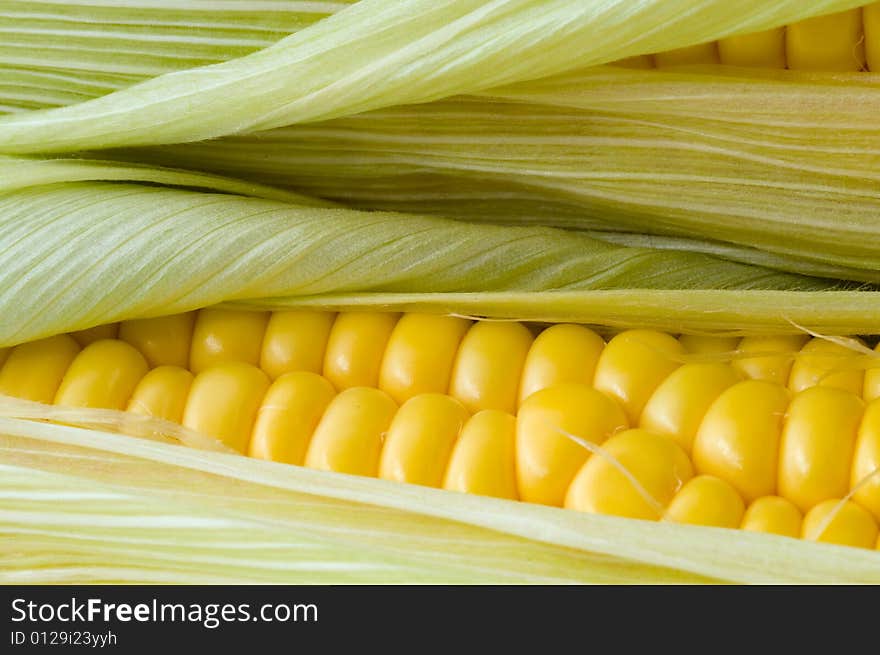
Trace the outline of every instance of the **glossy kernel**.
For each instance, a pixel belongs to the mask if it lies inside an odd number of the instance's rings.
[[[681,488],[669,504],[664,519],[674,522],[728,528],[739,528],[746,508],[742,499],[730,484],[719,478],[707,475],[701,475],[693,478]]]
[[[10,350],[6,363],[0,369],[0,393],[41,403],[52,403],[66,372],[80,351],[79,345],[69,335],[59,335],[19,345]]]
[[[472,416],[465,424],[454,447],[444,478],[443,489],[516,500],[519,496],[516,486],[516,466],[515,455],[516,419],[513,415],[496,410],[484,410]]]
[[[858,489],[852,498],[874,514],[872,515],[880,522],[880,400],[875,400],[868,404],[861,422],[857,435],[850,479],[850,489]]]
[[[269,318],[269,312],[257,312],[208,308],[198,312],[193,331],[190,354],[190,370],[196,375],[209,368],[226,362],[238,362],[258,366],[263,338]]]
[[[776,479],[778,472],[778,452],[785,415],[790,399],[790,393],[780,385],[758,380],[746,380],[729,387],[712,402],[698,430],[693,446],[693,461],[697,471],[726,479],[747,501],[776,493]]]
[[[795,70],[826,71],[861,71],[865,65],[865,52],[862,22],[862,8],[807,19],[788,26],[786,36],[786,52],[788,67]]]
[[[142,355],[132,346],[120,340],[102,340],[93,343],[81,351],[73,361],[64,376],[55,397],[55,404],[72,407],[85,407],[124,410],[138,383],[148,373],[148,366]]]
[[[739,356],[732,361],[732,365],[740,371],[746,378],[768,381],[787,386],[796,354],[809,339],[804,335],[783,335],[781,336],[760,336],[744,337],[737,348]]]
[[[864,384],[862,392],[862,396],[865,401],[869,402],[880,397],[880,342],[874,349],[875,356],[866,362],[866,369],[864,373]]]
[[[667,334],[650,330],[631,330],[619,334],[610,341],[602,353],[597,364],[594,382],[595,387],[619,401],[625,409],[630,424],[637,425],[645,405],[658,386],[681,364],[680,359],[685,350],[678,340]]]
[[[440,488],[453,448],[468,417],[468,413],[463,404],[450,396],[429,393],[416,396],[405,402],[394,416],[382,449],[379,466],[379,477],[386,479]]]
[[[753,501],[746,510],[740,527],[745,530],[750,531],[769,533],[794,538],[800,538],[803,518],[799,509],[792,503],[786,499],[779,496],[764,496]]]
[[[873,549],[878,537],[878,529],[877,524],[869,512],[854,502],[846,501],[841,507],[839,499],[829,499],[815,506],[805,515],[802,530],[802,538],[810,540],[862,548]],[[833,512],[837,512],[824,529],[824,525]]]
[[[286,373],[305,371],[318,374],[322,372],[327,344],[336,315],[330,312],[314,311],[281,311],[272,313],[267,325],[262,344],[260,359],[260,367],[273,380]]]
[[[155,367],[168,365],[183,368],[188,367],[194,325],[196,317],[195,311],[161,317],[123,321],[119,328],[119,338],[138,349],[151,367]]]
[[[709,408],[724,391],[741,380],[741,375],[729,365],[718,363],[684,364],[674,371],[657,387],[643,410],[639,424],[642,428],[671,436],[686,453],[690,453],[695,438],[705,415]]]
[[[816,386],[831,387],[841,389],[860,396],[863,392],[864,384],[864,370],[861,364],[861,355],[850,348],[824,339],[814,338],[804,345],[797,356],[791,370],[788,386],[792,391],[797,392]]]
[[[523,368],[519,392],[519,405],[534,392],[558,384],[569,383],[592,384],[598,360],[605,346],[605,341],[591,329],[579,325],[565,324],[558,324],[546,328],[536,337],[529,350]]]
[[[198,374],[193,382],[184,412],[183,423],[186,427],[215,438],[237,451],[246,452],[259,408],[269,386],[269,379],[261,370],[250,364],[239,362],[226,362],[212,367]]]
[[[533,393],[521,406],[517,416],[516,437],[517,481],[521,499],[530,502],[559,506],[563,505],[567,489],[575,475],[590,455],[590,451],[571,437],[600,445],[616,432],[629,426],[625,414],[615,401],[593,388],[585,385],[562,384]]]
[[[449,316],[413,313],[404,315],[396,325],[386,346],[379,377],[379,388],[385,391],[399,404],[415,396],[424,393],[446,393],[449,388],[453,368],[461,341],[471,324],[470,320]]]
[[[248,456],[302,466],[311,439],[323,415],[336,393],[329,381],[317,374],[305,370],[280,375],[270,386],[258,411],[248,450]]]
[[[183,415],[194,377],[191,372],[183,368],[175,366],[160,366],[148,372],[140,381],[134,391],[126,409],[127,412],[154,417],[181,424],[183,420]]]
[[[813,387],[796,395],[791,402],[782,434],[779,458],[778,486],[779,494],[791,500],[803,511],[829,498],[840,498],[848,492],[850,471],[857,431],[864,411],[864,404],[855,394],[829,387]]]
[[[341,392],[330,403],[313,436],[306,453],[305,466],[317,469],[373,477],[377,476],[380,456],[384,437],[397,410],[397,406],[388,394],[376,388],[354,387]]]
[[[602,451],[589,458],[576,475],[567,493],[565,507],[574,510],[650,520],[658,520],[673,497],[693,475],[693,469],[685,452],[670,438],[639,429],[630,429],[618,433],[607,440],[602,446]]]
[[[339,391],[354,387],[378,387],[380,370],[387,343],[399,318],[399,314],[379,312],[343,312],[338,315],[331,329],[326,349],[323,368],[323,374]]]
[[[452,372],[449,394],[461,401],[472,413],[489,408],[512,413],[516,412],[520,382],[525,361],[533,340],[531,332],[519,322],[478,322],[471,327],[461,342]]]

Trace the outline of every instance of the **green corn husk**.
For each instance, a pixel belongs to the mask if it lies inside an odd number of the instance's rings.
[[[271,45],[282,38],[348,6],[352,0],[317,1],[277,0],[117,0],[100,2],[95,0],[0,0],[0,106],[8,112],[72,104],[97,97],[164,73],[217,63],[246,55]]]
[[[764,583],[880,583],[880,560],[877,553],[756,533],[615,518],[320,471],[96,431],[16,419],[15,403],[0,403],[0,533],[14,538],[0,541],[0,580],[4,583],[113,582],[235,583],[252,582],[325,583],[684,583],[707,582]]]
[[[735,7],[722,0],[610,0],[583,2],[572,0],[497,0],[489,4],[475,0],[363,0],[258,52],[214,65],[176,71],[96,99],[66,107],[0,116],[0,151],[9,154],[52,152],[194,141],[355,114],[372,109],[431,100],[539,78],[644,53],[658,51],[786,24],[806,17],[859,6],[859,0],[782,0],[771,5],[758,0],[737,3]]]
[[[734,71],[712,68],[689,72],[639,71],[606,67],[491,91],[489,95],[384,110],[311,125],[288,127],[254,135],[130,152],[124,156],[202,169],[263,181],[363,208],[439,214],[481,222],[532,224],[688,239],[686,247],[790,271],[878,283],[880,243],[876,228],[880,202],[880,130],[873,115],[880,102],[880,77],[863,73],[847,75]],[[608,236],[617,243],[636,244],[641,237]]]
[[[813,291],[846,288],[842,283],[740,264],[702,254],[615,246],[575,233],[546,228],[476,225],[435,218],[296,205],[261,199],[119,183],[73,182],[30,187],[0,194],[0,240],[9,245],[0,254],[0,346],[129,318],[173,313],[229,301],[255,302],[301,296],[318,297],[325,294],[381,292],[422,294],[495,292],[508,293],[610,289],[778,289]],[[70,176],[81,180],[84,169],[71,161]],[[58,181],[66,163],[55,162],[54,179]],[[545,296],[545,312],[553,305]]]
[[[334,207],[334,203],[262,184],[202,172],[160,167],[145,164],[87,159],[46,159],[0,156],[0,193],[55,183],[89,181],[112,181],[148,183],[254,197],[285,202],[300,206],[317,207]]]

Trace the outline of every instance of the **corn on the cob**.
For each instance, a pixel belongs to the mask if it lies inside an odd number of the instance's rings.
[[[180,315],[126,322],[90,332],[120,337],[89,342],[83,349],[72,336],[62,335],[12,347],[0,371],[0,393],[48,403],[127,410],[180,423],[252,456],[316,468],[623,516],[749,529],[873,548],[880,509],[880,399],[863,383],[871,356],[839,343],[801,337],[743,338],[680,337],[647,330],[627,330],[607,342],[583,325],[552,325],[536,335],[521,323],[476,321],[441,315],[308,312],[246,312],[212,308]]]
[[[218,309],[173,318],[178,320],[161,339],[154,335],[148,323],[127,322],[118,326],[101,326],[69,337],[53,363],[63,370],[56,388],[55,379],[39,379],[34,392],[49,395],[54,403],[116,407],[157,417],[171,418],[202,433],[211,434],[231,448],[266,459],[293,461],[317,468],[563,506],[580,511],[780,533],[870,548],[876,543],[877,519],[868,506],[877,499],[873,485],[878,448],[864,401],[871,398],[871,358],[863,344],[815,340],[784,347],[745,348],[745,340],[679,338],[642,329],[618,335],[609,345],[584,327],[567,325],[579,344],[576,359],[565,349],[566,338],[538,349],[538,340],[555,329],[517,323],[491,324],[457,317],[385,315],[375,323],[377,339],[367,338],[358,327],[368,318],[349,314],[262,313],[226,316]],[[796,0],[781,1],[762,8],[757,1],[735,21],[723,2],[678,3],[685,10],[668,12],[668,39],[642,39],[639,35],[615,39],[623,46],[598,48],[597,54],[579,53],[570,63],[552,63],[594,23],[593,9],[582,10],[575,2],[558,3],[567,15],[555,8],[535,15],[543,25],[566,25],[566,40],[542,37],[540,31],[516,30],[508,43],[531,44],[521,58],[528,63],[538,41],[547,56],[498,80],[497,72],[509,70],[506,65],[491,66],[497,78],[451,80],[462,59],[449,53],[472,51],[461,46],[468,43],[451,33],[450,46],[443,45],[435,52],[419,53],[437,29],[403,13],[412,35],[400,48],[359,50],[362,56],[342,59],[365,64],[335,70],[337,79],[329,82],[294,65],[284,75],[265,75],[304,60],[296,46],[277,48],[285,56],[274,58],[270,51],[259,71],[241,67],[241,76],[228,74],[229,65],[208,72],[210,94],[196,71],[191,90],[187,84],[147,86],[138,103],[130,91],[96,106],[109,123],[88,116],[89,107],[2,120],[4,146],[24,153],[126,144],[170,143],[311,120],[395,102],[418,102],[520,79],[547,79],[542,76],[564,71],[565,66],[599,63],[634,52],[648,52],[723,36],[750,25],[752,30],[854,6],[860,1],[817,0],[798,9]],[[62,461],[60,452],[28,455],[28,438],[77,447],[109,445],[179,462],[183,468],[204,456],[205,470],[210,475],[225,467],[230,479],[250,478],[256,487],[279,475],[279,486],[296,486],[309,495],[311,480],[325,481],[332,499],[368,503],[383,494],[398,503],[396,491],[426,505],[446,505],[445,516],[454,520],[511,512],[510,526],[518,523],[528,532],[530,522],[525,518],[540,515],[559,522],[560,532],[581,533],[577,528],[588,526],[582,538],[607,545],[596,549],[599,556],[614,548],[631,549],[631,542],[650,542],[643,552],[655,547],[654,536],[667,533],[667,543],[694,534],[685,547],[692,553],[701,549],[712,560],[712,545],[729,548],[730,543],[758,544],[751,567],[773,551],[805,552],[828,569],[837,553],[841,564],[868,561],[870,566],[880,566],[876,554],[813,547],[745,534],[727,540],[724,533],[680,526],[619,521],[521,503],[520,505],[319,472],[211,453],[201,453],[111,436],[106,431],[74,429],[65,425],[150,426],[161,432],[162,423],[134,419],[111,411],[84,411],[30,405],[3,399],[4,448],[20,461],[34,459]],[[328,302],[336,307],[426,308],[425,310],[471,312],[487,316],[589,321],[602,313],[578,307],[574,314],[565,314],[565,296],[546,297],[545,308],[552,311],[529,313],[518,309],[535,302],[530,290],[515,284],[504,286],[505,294],[495,305],[482,293],[497,290],[478,274],[471,276],[478,291],[466,300],[472,305],[451,302],[444,292],[468,290],[415,275],[412,289],[369,279],[370,289],[381,292],[367,297],[362,286],[352,284],[360,270],[373,271],[354,255],[354,275],[330,274],[334,289],[310,288],[296,277],[274,286],[269,279],[250,280],[253,270],[275,271],[280,266],[270,257],[264,266],[223,268],[237,274],[247,291],[234,290],[231,278],[210,294],[194,297],[189,293],[199,276],[184,270],[184,276],[140,261],[134,276],[143,278],[143,288],[155,290],[147,301],[133,300],[122,308],[111,296],[114,290],[134,288],[130,284],[105,286],[86,279],[74,265],[56,267],[52,258],[34,267],[36,278],[45,271],[54,270],[56,280],[66,280],[63,271],[74,274],[76,283],[58,285],[58,300],[77,295],[82,309],[53,310],[55,325],[29,311],[13,311],[5,325],[13,335],[0,343],[3,347],[58,331],[85,327],[99,321],[154,315],[233,299],[256,307],[319,306]],[[848,194],[834,195],[844,189],[871,198],[870,174],[857,171],[872,149],[862,143],[861,157],[836,169],[834,159],[814,167],[818,178],[823,171],[836,171],[842,178],[835,191],[822,184],[802,179],[802,187],[817,195],[801,203],[821,218],[821,207],[843,207]],[[821,80],[820,85],[850,88],[840,80],[851,80],[852,88],[872,86],[871,76],[747,74],[715,69],[705,76],[716,80],[736,76],[772,80],[768,88],[778,86],[777,106],[807,105],[808,94],[786,94],[776,80]],[[484,55],[468,59],[511,63],[509,46],[497,49],[497,30],[486,30],[480,21],[457,20]],[[862,313],[851,322],[836,318],[840,328],[790,315],[782,308],[775,316],[775,330],[787,319],[836,334],[865,334],[877,317]],[[692,80],[699,98],[699,72],[647,74],[604,68],[598,70],[620,80],[643,78],[663,91],[674,87],[673,79]],[[662,326],[650,303],[663,295],[641,297],[638,289],[629,290],[637,303],[643,303],[646,324],[664,329],[699,329],[701,322],[678,316],[670,309]],[[382,73],[376,63],[396,57],[402,74],[394,79],[402,93],[387,93],[382,83],[358,94],[349,84]],[[782,66],[799,67],[797,59],[816,55],[809,43],[810,24],[792,26],[791,31],[808,37],[783,41]],[[256,99],[266,101],[254,112],[222,103],[225,89],[246,78]],[[673,64],[703,57],[708,61],[722,61],[722,43],[715,42],[664,55]],[[225,502],[221,483],[207,493],[197,478],[166,476],[151,468],[158,485],[174,496],[182,478],[205,496],[219,496]],[[186,247],[231,262],[221,248],[187,237],[178,229],[173,259]],[[811,267],[812,274],[844,277],[843,264],[855,268],[860,255],[870,270],[871,256],[856,248],[844,262],[845,244],[837,244],[841,263],[832,271]],[[843,57],[839,43],[853,33],[854,20],[843,20],[840,39],[829,39],[829,53],[818,53],[816,67],[829,59],[834,67]],[[28,491],[10,495],[19,503],[32,488],[23,484],[28,466],[7,465],[6,489],[12,489],[12,482]],[[519,7],[530,3],[493,3],[491,20],[503,19],[515,27]],[[700,150],[699,135],[706,136],[695,122],[669,120],[668,130],[692,131],[691,153]],[[106,474],[107,481],[117,477],[126,467],[145,477],[145,472],[127,462],[110,475],[96,457],[92,462],[89,483]],[[666,563],[696,559],[666,545],[666,554],[648,555],[644,561]],[[742,328],[725,323],[726,312],[704,312],[715,326],[742,335]],[[285,79],[299,79],[296,93],[262,95],[262,89],[287,88]],[[324,35],[316,29],[313,42],[324,43],[337,24],[345,28],[347,15],[332,21]],[[746,171],[737,181],[772,185],[781,182]],[[336,522],[367,543],[371,537],[358,523]],[[561,181],[572,175],[561,166],[531,167],[552,174]],[[451,17],[470,11],[467,2],[444,3]],[[736,418],[761,406],[754,426],[743,426]],[[808,157],[793,157],[787,164],[793,171],[809,169]],[[832,449],[832,435],[844,423],[844,449]],[[623,171],[593,167],[601,175],[621,177],[647,170]],[[36,299],[38,286],[27,275],[20,288]],[[817,137],[808,147],[832,151],[831,139]],[[639,3],[661,17],[665,0]],[[612,311],[603,315],[607,325],[629,325]],[[341,382],[331,382],[328,352],[337,354],[335,373]],[[153,118],[142,107],[151,104],[173,119]],[[784,125],[791,126],[816,119],[795,113]],[[705,297],[688,283],[685,298],[692,297],[696,305]],[[198,442],[187,430],[165,425],[172,434]],[[759,139],[763,130],[754,128],[750,114],[741,124]],[[780,141],[790,140],[795,151],[799,135],[780,130]],[[780,53],[777,35],[764,34],[776,57]],[[192,107],[206,107],[202,120],[190,120]],[[301,514],[290,505],[277,509],[298,512],[291,522],[306,525]],[[365,490],[363,495],[341,493],[345,484]],[[15,384],[15,368],[0,360],[0,365]],[[338,328],[347,317],[353,325],[348,337]],[[217,311],[213,327],[207,319],[199,326],[196,319]],[[369,378],[369,386],[348,375],[352,370]],[[528,252],[522,261],[525,268],[534,267],[535,258]],[[13,360],[18,350],[0,351],[0,359]],[[731,85],[707,94],[716,102]],[[616,11],[629,12],[625,2],[608,3]],[[41,552],[39,538],[26,542],[34,552]],[[156,276],[172,283],[161,288],[152,286]],[[342,40],[367,43],[344,31]],[[643,30],[644,34],[659,34],[657,23]],[[836,123],[825,124],[826,136],[834,135]],[[69,234],[59,218],[55,234]],[[429,326],[404,332],[402,324]],[[847,94],[826,93],[826,98],[842,100]],[[708,18],[718,27],[697,29]],[[704,7],[717,3],[717,19]],[[546,539],[547,530],[542,526],[532,532]],[[812,297],[792,293],[802,305]],[[431,329],[431,321],[442,322],[445,329]],[[76,344],[68,361],[63,360],[71,343]],[[637,278],[624,276],[624,285],[631,286]],[[597,39],[615,41],[596,29]],[[860,12],[867,36],[867,12]],[[734,129],[727,143],[739,143]],[[477,160],[463,151],[460,161]],[[124,486],[133,491],[137,483],[126,480]],[[738,302],[737,312],[745,312],[746,302]],[[49,419],[60,426],[27,419]],[[422,236],[418,229],[412,230],[413,241]],[[51,520],[45,513],[40,516],[41,525]],[[610,527],[593,533],[591,525]],[[137,232],[133,224],[124,230],[131,235]],[[869,137],[862,120],[859,133]],[[222,100],[218,112],[211,98]],[[209,120],[213,111],[224,120]],[[505,157],[520,160],[510,149]],[[837,152],[843,160],[853,151]],[[341,293],[357,295],[354,303]],[[754,400],[770,396],[764,405]],[[373,3],[381,17],[381,3]],[[776,141],[766,144],[763,156]],[[813,414],[822,414],[822,420],[813,420]],[[763,115],[766,126],[773,116]],[[420,59],[434,58],[427,66]],[[543,141],[532,144],[541,151]],[[98,498],[107,491],[96,488]],[[363,505],[366,514],[375,508]],[[220,208],[213,215],[226,216]],[[553,37],[559,30],[546,30]]]
[[[715,64],[780,69],[841,72],[880,71],[880,3],[874,3],[863,7],[838,13],[809,19],[783,27],[761,32],[730,37],[713,42],[623,60],[617,64],[635,68],[661,68],[678,65]]]

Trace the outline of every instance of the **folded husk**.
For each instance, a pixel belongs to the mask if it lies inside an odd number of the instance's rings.
[[[734,5],[724,0],[548,0],[363,0],[252,54],[218,64],[175,71],[90,101],[58,108],[15,113],[0,118],[0,151],[8,154],[50,152],[195,141],[354,114],[376,108],[427,101],[543,77],[640,54],[689,45],[737,33],[758,31],[815,15],[860,6],[860,0],[782,0],[769,4],[761,0],[745,0]]]
[[[880,130],[874,114],[880,103],[880,76],[729,70],[718,67],[688,71],[636,71],[613,67],[602,67],[489,91],[485,95],[384,110],[310,125],[292,126],[254,135],[128,152],[125,156],[259,180],[363,208],[438,214],[482,222],[530,224],[687,238],[708,252],[712,243],[728,244],[724,255],[796,272],[879,282],[880,239],[876,228],[880,205]]]
[[[308,469],[108,433],[16,419],[14,406],[0,404],[0,508],[0,533],[13,538],[0,541],[0,582],[117,582],[232,583],[254,582],[337,583],[439,582],[446,583],[674,583],[715,582],[758,583],[880,583],[880,560],[877,553],[756,533],[615,518]]]
[[[369,293],[439,294],[456,293],[471,298],[482,292],[500,292],[501,297],[524,298],[522,313],[515,303],[508,304],[509,316],[520,317],[528,311],[553,312],[555,296],[537,294],[538,308],[526,292],[625,289],[764,289],[814,291],[844,288],[839,282],[782,273],[697,253],[616,246],[576,233],[548,228],[477,225],[431,217],[304,206],[254,198],[123,183],[75,182],[28,187],[0,194],[0,240],[8,244],[0,253],[0,346],[129,318],[169,314],[229,301],[264,302],[293,297]],[[63,162],[55,162],[55,180],[67,169]],[[871,304],[875,294],[866,292],[857,302]],[[79,178],[84,170],[74,163],[69,174]],[[814,308],[814,318],[825,315],[820,308]]]

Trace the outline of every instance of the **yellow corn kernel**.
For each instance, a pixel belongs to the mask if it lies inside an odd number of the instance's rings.
[[[242,362],[232,361],[219,364],[199,373],[193,382],[183,415],[183,424],[187,427],[217,439],[226,445],[242,453],[246,453],[257,413],[270,384],[267,375],[255,366]]]
[[[190,371],[177,366],[160,366],[148,372],[141,380],[135,389],[126,409],[127,412],[154,417],[182,424],[184,411],[194,377]]]
[[[267,325],[262,344],[260,359],[260,367],[273,380],[286,373],[297,371],[306,371],[318,374],[322,373],[325,353],[329,337],[336,315],[330,312],[314,311],[279,311],[272,314]]]
[[[299,371],[282,375],[270,386],[259,409],[248,449],[248,456],[302,466],[311,439],[324,413],[336,394],[333,386],[323,377],[310,371]]]
[[[732,365],[743,373],[747,378],[767,381],[787,386],[790,377],[790,373],[796,354],[809,339],[804,335],[784,335],[786,336],[754,337],[744,337],[740,342],[737,351],[742,354],[754,353],[754,356],[737,358],[732,361]]]
[[[700,475],[687,482],[671,501],[664,516],[664,520],[681,523],[728,528],[739,528],[745,509],[743,500],[732,486],[720,478],[708,475]]]
[[[868,402],[880,397],[880,342],[874,349],[876,356],[870,360],[864,374],[864,384],[862,392],[863,399]]]
[[[142,355],[132,346],[120,340],[101,340],[90,344],[77,355],[66,372],[55,396],[55,404],[73,407],[103,408],[121,410],[125,408],[137,385],[148,371],[148,366]]]
[[[873,513],[875,518],[880,522],[880,400],[875,400],[868,404],[859,427],[852,464],[850,483],[850,489],[854,489],[861,484],[852,498]]]
[[[8,347],[4,348],[0,348],[0,368],[4,365],[9,355],[11,348]]]
[[[863,7],[863,16],[865,43],[867,66],[870,71],[880,73],[880,2],[876,2]]]
[[[656,389],[681,363],[677,360],[685,350],[678,340],[667,334],[651,330],[631,330],[620,333],[609,342],[602,353],[597,364],[594,380],[595,387],[621,402],[631,425],[637,425],[643,408]]]
[[[850,470],[857,431],[864,411],[864,403],[855,394],[829,387],[813,387],[796,395],[790,405],[782,433],[779,457],[778,489],[780,495],[793,501],[803,512],[826,499],[845,496],[849,488]]]
[[[538,335],[530,348],[524,364],[519,391],[519,405],[534,392],[557,384],[568,383],[592,384],[598,360],[605,346],[604,340],[593,331],[580,325],[558,324],[547,328]]]
[[[611,65],[627,68],[636,69],[651,69],[655,67],[653,55],[639,55],[615,61]]]
[[[679,341],[688,353],[699,354],[708,354],[727,353],[735,351],[740,341],[740,337],[731,337],[700,335],[683,334],[679,337]]]
[[[865,65],[865,53],[862,20],[862,10],[858,8],[838,13],[811,18],[788,26],[786,34],[786,56],[788,68],[798,70],[825,71],[861,71]]]
[[[211,367],[227,362],[238,362],[258,366],[263,338],[269,317],[269,312],[256,312],[237,310],[213,309],[203,309],[198,313],[193,332],[190,354],[190,370],[197,375]]]
[[[115,323],[111,323],[69,333],[74,338],[79,345],[84,348],[89,345],[97,341],[117,338],[119,324]]]
[[[776,492],[778,468],[778,452],[785,414],[790,402],[790,392],[780,385],[760,380],[747,380],[734,385],[722,393],[709,408],[699,428],[693,447],[693,461],[697,471],[725,479],[748,501]]]
[[[380,370],[387,344],[400,314],[375,312],[345,312],[338,315],[331,330],[326,349],[324,363],[324,375],[338,391],[359,386],[370,387],[378,387]]]
[[[803,518],[801,512],[793,503],[779,496],[764,496],[753,501],[746,511],[740,527],[744,530],[768,533],[795,538],[800,538]]]
[[[415,396],[424,393],[446,393],[449,388],[452,371],[459,345],[471,324],[470,320],[449,316],[412,313],[403,316],[395,327],[387,344],[379,375],[379,388],[385,391],[399,404]]]
[[[878,529],[877,524],[869,512],[854,502],[848,501],[838,508],[840,501],[836,499],[829,499],[817,505],[807,512],[804,518],[802,532],[802,537],[809,540],[870,549],[874,549],[878,536]],[[822,526],[834,511],[833,517],[823,530]]]
[[[377,475],[383,439],[398,408],[388,394],[376,388],[355,387],[343,391],[332,400],[316,429],[306,453],[305,466],[317,469],[373,477]]]
[[[715,42],[710,42],[691,46],[685,47],[655,54],[654,59],[655,65],[659,68],[688,65],[707,64],[716,64],[720,62],[717,45]]]
[[[189,362],[191,344],[196,312],[178,314],[154,318],[123,321],[119,328],[119,338],[131,344],[141,352],[151,367],[170,366],[186,368]]]
[[[581,511],[659,521],[665,508],[674,496],[693,475],[691,463],[684,451],[670,438],[639,429],[630,429],[614,435],[603,444],[601,452],[588,459],[575,477],[566,495],[565,507]]]
[[[488,408],[512,413],[516,412],[519,387],[525,361],[533,341],[532,333],[519,322],[487,322],[474,323],[461,342],[454,365],[449,390],[450,395],[458,399],[473,413]]]
[[[733,36],[718,41],[719,56],[722,64],[735,66],[780,69],[786,68],[785,27],[773,29],[755,33]]]
[[[851,349],[839,344],[824,339],[814,338],[804,345],[796,357],[791,370],[788,386],[793,392],[799,392],[814,386],[832,387],[852,392],[857,395],[862,395],[864,388],[864,369],[859,366],[860,355]]]
[[[519,496],[516,488],[515,449],[516,418],[510,414],[496,410],[484,410],[472,416],[465,424],[455,445],[444,478],[443,489],[516,500]]]
[[[521,406],[517,416],[516,434],[517,484],[522,500],[561,507],[571,481],[590,455],[589,450],[571,438],[573,436],[584,441],[601,444],[616,432],[629,427],[625,413],[615,401],[592,387],[576,384],[564,384],[541,390],[531,395]]]
[[[58,335],[36,341],[18,345],[12,349],[5,364],[0,369],[0,393],[37,402],[52,403],[64,376],[74,359],[80,351],[78,344],[69,335]]]
[[[718,363],[699,363],[684,365],[674,371],[659,385],[646,404],[639,423],[641,428],[670,436],[686,453],[690,454],[696,434],[705,415],[709,408],[724,391],[741,380],[741,376],[736,369],[726,364]]]
[[[447,395],[429,393],[416,396],[405,402],[394,416],[384,443],[379,464],[379,478],[434,487],[441,486],[445,470],[455,443],[468,417],[467,411],[462,403]]]

